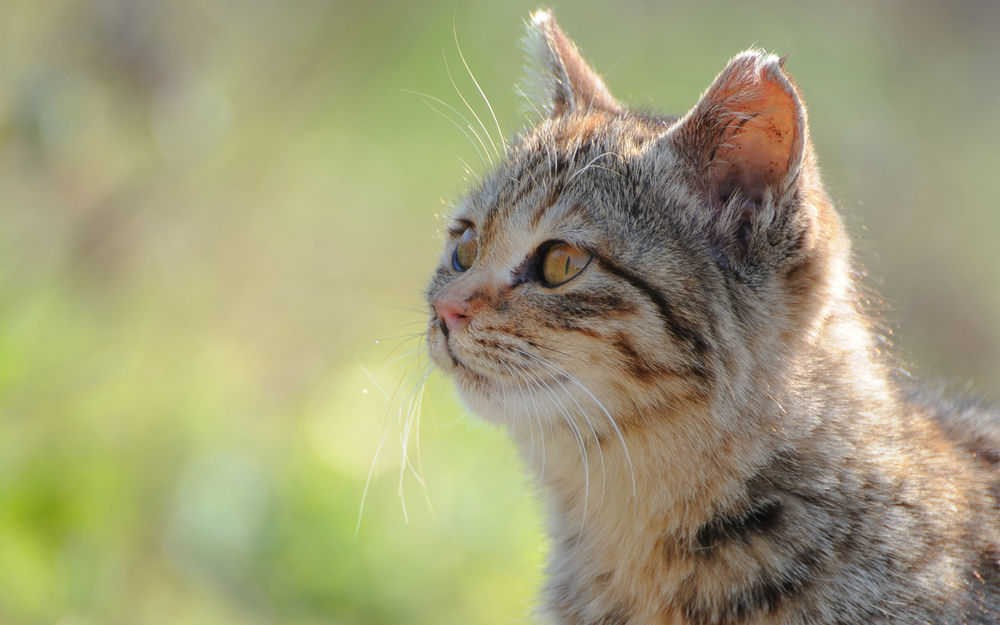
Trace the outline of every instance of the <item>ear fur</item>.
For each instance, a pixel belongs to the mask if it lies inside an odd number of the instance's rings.
[[[552,117],[595,108],[617,113],[623,109],[611,94],[599,76],[583,59],[576,46],[562,31],[557,24],[551,11],[547,9],[539,9],[533,13],[526,25],[527,29],[524,39],[524,45],[529,57],[529,64],[536,67],[531,82],[537,83],[546,113]]]
[[[749,50],[733,58],[691,111],[670,131],[679,146],[679,151],[695,168],[695,176],[710,205],[721,208],[737,193],[751,212],[764,201],[766,191],[778,199],[792,186],[802,166],[807,138],[806,111],[797,90],[783,69],[783,60],[759,50]]]

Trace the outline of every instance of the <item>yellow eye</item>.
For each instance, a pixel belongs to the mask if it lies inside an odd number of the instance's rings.
[[[453,267],[456,271],[463,272],[470,268],[476,259],[478,248],[476,232],[473,228],[469,228],[464,231],[461,237],[453,255],[452,262]]]
[[[585,251],[564,243],[553,245],[546,253],[542,262],[542,277],[546,286],[551,287],[559,286],[575,277],[587,266],[591,259],[591,255]]]

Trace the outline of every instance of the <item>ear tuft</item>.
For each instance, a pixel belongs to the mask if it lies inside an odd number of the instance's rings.
[[[784,59],[758,50],[748,50],[735,57],[719,75],[694,108],[675,127],[672,133],[680,144],[680,151],[694,165],[697,177],[711,204],[723,206],[737,191],[752,204],[759,205],[768,189],[776,197],[787,191],[798,175],[803,161],[807,130],[805,108],[795,87],[783,69]]]
[[[623,109],[612,95],[599,76],[585,61],[574,43],[561,31],[550,9],[540,9],[533,12],[526,24],[526,33],[524,37],[524,45],[529,59],[528,82],[532,84],[547,114],[554,117],[577,111],[600,109],[617,113]]]

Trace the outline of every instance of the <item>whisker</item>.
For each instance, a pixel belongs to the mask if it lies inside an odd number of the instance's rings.
[[[417,465],[417,470],[413,474],[420,484],[422,488],[427,506],[432,518],[436,518],[433,505],[430,499],[429,490],[423,476],[422,452],[420,442],[420,423],[422,412],[423,399],[427,381],[431,371],[431,367],[426,365],[425,371],[419,391],[419,399],[417,405],[417,409],[414,428]]]
[[[406,405],[405,420],[403,416],[403,403],[400,402],[397,415],[400,432],[401,459],[398,492],[403,509],[404,519],[408,523],[408,519],[403,488],[403,479],[407,469],[423,488],[428,504],[430,504],[425,482],[420,471],[414,466],[409,454],[409,440],[414,427],[419,425],[423,394],[430,371],[429,367],[425,366],[417,371],[418,379],[411,384]],[[416,438],[419,442],[419,433]],[[419,456],[419,446],[417,452]]]
[[[530,413],[527,409],[527,405],[525,402],[525,412],[531,422],[529,424],[529,464],[533,466],[535,458],[535,446],[534,427],[533,429],[534,421]],[[501,386],[502,400],[501,406],[508,406],[508,400],[506,386],[502,377],[497,378]],[[516,381],[516,376],[514,371],[510,365],[500,360],[497,364],[500,364],[509,376]],[[523,402],[523,388],[521,391]]]
[[[372,373],[361,363],[360,359],[356,358],[356,363],[362,370],[366,375],[371,382],[376,388],[383,396],[387,402],[391,401],[389,394],[383,389],[381,385]]]
[[[389,419],[387,414],[383,424],[383,431],[368,471],[362,493],[354,535],[355,541],[358,538],[368,494],[375,470],[389,432]],[[380,385],[372,378],[373,383],[381,390]],[[388,401],[388,395],[386,397]]]
[[[386,361],[375,370],[375,374],[380,372],[389,366],[399,361],[419,353],[423,350],[423,345],[418,345],[417,347],[407,351]],[[374,383],[374,378],[369,374],[373,381]]]
[[[453,34],[455,43],[461,60],[468,74],[488,108],[496,126],[498,133],[498,137],[506,154],[507,146],[503,134],[496,115],[490,102],[483,91],[470,68],[465,58],[459,42],[454,16],[453,17]],[[457,14],[457,4],[455,10]]]
[[[546,464],[546,450],[544,428],[540,409],[535,399],[533,394],[527,392],[521,382],[524,376],[514,375],[515,381],[518,385],[522,400],[528,413],[538,425],[541,440],[542,456],[542,465],[539,474],[539,479],[544,481],[545,468]],[[515,368],[515,375],[517,370],[523,370],[523,368],[511,362],[511,366]],[[527,399],[529,398],[534,409],[533,412],[528,406]]]
[[[427,308],[419,308],[395,305],[396,304],[383,304],[377,304],[381,308],[385,308],[398,310],[408,312],[412,312],[424,315],[428,312]]]
[[[455,111],[465,122],[468,129],[479,142],[473,141],[472,136],[455,121],[442,111],[434,106],[429,102],[424,99],[424,104],[429,108],[443,117],[451,123],[471,142],[485,168],[493,165],[492,158],[488,155],[488,151],[484,142],[477,132],[467,120]],[[448,104],[437,100],[454,111],[455,109]],[[432,96],[423,96],[427,98]],[[485,149],[487,152],[484,154]]]
[[[403,485],[405,475],[409,473],[421,487],[432,517],[434,513],[422,467],[419,430],[424,395],[429,376],[433,369],[426,357],[426,346],[422,344],[416,348],[386,360],[373,372],[357,358],[357,364],[385,400],[386,412],[381,435],[365,479],[355,530],[355,539],[359,534],[364,511],[376,468],[384,450],[393,421],[398,425],[401,456],[399,480],[397,489],[403,514],[404,521],[408,522],[409,516]],[[414,366],[404,370],[390,391],[378,380],[378,374],[391,365],[408,358],[415,358]],[[411,438],[416,448],[413,456],[410,452]],[[418,337],[410,336],[407,340]]]
[[[602,411],[616,435],[624,451],[629,470],[630,477],[633,491],[633,495],[638,496],[637,486],[634,468],[628,447],[623,434],[618,424],[604,405],[578,378],[564,369],[555,367],[556,366],[536,355],[530,354],[539,362],[553,370],[558,374],[563,375],[572,382],[592,400],[598,408]],[[568,357],[573,357],[568,354],[556,349],[536,343],[537,347],[555,352]]]
[[[445,64],[446,72],[453,87],[460,98],[472,114],[474,118],[479,124],[491,146],[498,160],[502,158],[488,130],[476,112],[471,106],[458,87],[450,70],[446,55],[442,50],[442,54]],[[491,155],[490,160],[491,165],[495,165]]]
[[[619,172],[606,167],[596,165],[596,162],[600,159],[606,156],[619,156],[616,152],[607,151],[596,156],[592,159],[582,168],[572,174],[567,182],[568,183],[573,181],[577,177],[591,168],[599,169],[603,169],[621,177]]]
[[[557,379],[560,385],[579,411],[582,418],[590,429],[600,455],[602,471],[602,498],[607,484],[607,478],[605,462],[602,446],[599,443],[599,436],[588,413],[566,386],[565,382]],[[547,367],[558,375],[569,378],[573,377],[569,373],[536,355],[530,353],[525,355],[533,357],[540,364]]]
[[[522,402],[526,396],[530,398],[534,409],[534,420],[538,425],[541,440],[542,456],[542,464],[540,474],[540,479],[544,479],[547,456],[545,440],[544,424],[542,418],[540,409],[533,395],[527,393],[523,386],[518,381],[518,386],[522,396]],[[528,403],[525,402],[526,408]]]
[[[465,178],[466,182],[472,182],[473,179],[482,179],[482,176],[477,172],[475,172],[469,163],[462,158],[456,156],[456,158],[463,167],[463,169],[468,176],[468,178]]]
[[[379,345],[388,342],[396,341],[401,346],[415,339],[422,339],[425,333],[423,330],[419,332],[382,336],[374,340],[374,344]],[[402,325],[415,325],[415,323],[419,323],[422,325],[426,325],[426,320],[413,323],[405,324]]]
[[[430,371],[425,370],[423,375],[415,385],[407,403],[406,418],[402,419],[402,403],[400,407],[399,417],[400,421],[400,442],[402,454],[398,486],[398,492],[403,508],[404,520],[408,522],[405,500],[403,489],[404,476],[407,469],[422,487],[432,515],[433,511],[425,482],[422,475],[422,470],[414,466],[409,455],[409,440],[414,427],[419,427],[420,413],[422,406],[423,394]],[[419,457],[419,430],[414,438],[417,444],[417,464],[419,467],[422,463]]]
[[[587,412],[571,393],[566,388],[565,383],[558,381],[566,393],[576,406],[579,411],[581,417],[586,423],[594,437],[595,442],[599,441],[599,436],[591,421]],[[558,376],[571,377],[569,373],[544,360],[539,356],[518,348],[515,348],[521,355],[547,367]],[[603,455],[603,451],[598,444],[602,468],[602,477],[603,483],[606,483],[606,472],[605,461]],[[552,393],[549,394],[560,405],[560,409],[569,417],[564,402]],[[539,379],[539,384],[544,385],[547,389],[551,388],[547,383]]]
[[[529,370],[522,368],[522,372],[530,378],[538,386],[544,390],[553,398],[555,404],[559,404],[561,415],[573,434],[577,444],[584,470],[584,497],[582,514],[581,519],[581,532],[586,521],[589,504],[590,480],[590,471],[589,456],[587,450],[587,445],[582,433],[572,417],[565,408],[552,394],[551,389],[547,386],[543,380]]]

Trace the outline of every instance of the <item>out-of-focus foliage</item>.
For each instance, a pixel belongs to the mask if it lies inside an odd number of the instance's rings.
[[[523,127],[525,105],[511,87],[521,77],[520,22],[536,6],[526,3],[276,1],[6,0],[0,7],[0,624],[492,624],[526,622],[542,574],[543,546],[540,506],[503,435],[466,417],[443,381],[430,376],[418,425],[410,408],[428,371],[418,338],[425,323],[420,290],[438,255],[438,218],[463,189],[462,159],[478,168],[476,151],[460,130],[423,103],[433,97],[464,111],[445,68],[481,115],[488,114],[460,62],[452,28],[508,135]],[[753,44],[791,55],[788,64],[809,101],[814,137],[830,185],[859,241],[857,252],[885,297],[886,327],[900,332],[903,357],[921,362],[920,371],[994,393],[1000,369],[1000,267],[995,252],[1000,229],[997,34],[1000,10],[995,2],[790,2],[572,3],[556,7],[559,19],[626,103],[676,112],[686,110],[731,54]],[[365,484],[376,456],[374,473],[358,525]]]

